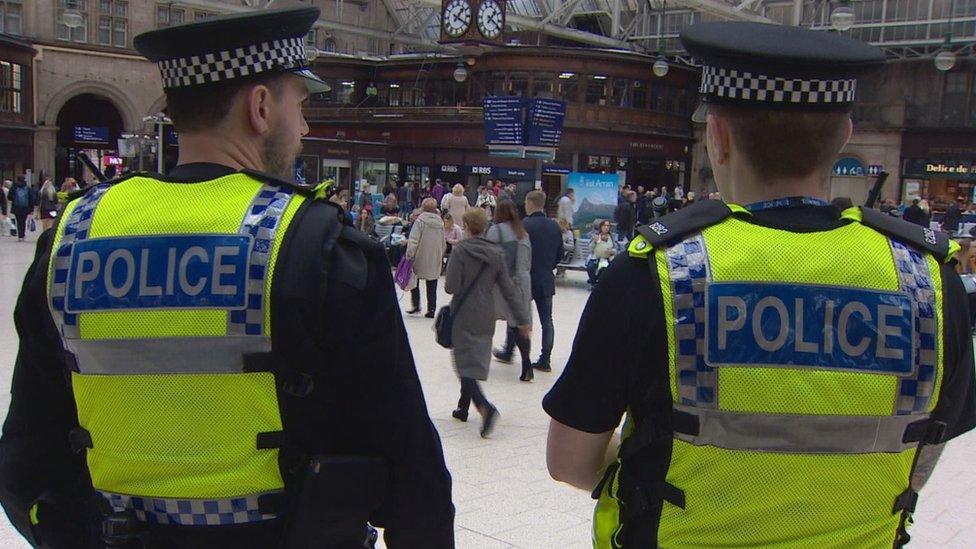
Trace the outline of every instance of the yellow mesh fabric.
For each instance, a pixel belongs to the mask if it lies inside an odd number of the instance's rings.
[[[938,359],[934,392],[933,396],[930,400],[927,412],[931,412],[937,404],[940,395],[944,369],[944,318],[941,312],[943,309],[943,294],[940,267],[935,259],[931,256],[927,258],[936,292],[936,311],[938,311],[937,354]]]
[[[855,222],[834,230],[810,233],[797,233],[758,226],[733,217],[703,231],[708,252],[712,277],[715,282],[738,281],[832,285],[894,291],[899,287],[890,245],[884,236]],[[747,412],[831,415],[888,415],[893,413],[898,380],[896,376],[803,369],[749,367],[745,368],[726,367],[719,369],[719,407],[724,410]]]
[[[704,549],[726,547],[777,549],[878,549],[892,546],[899,519],[891,510],[896,497],[906,489],[915,449],[898,454],[823,455],[774,454],[724,450],[711,447],[697,447],[675,439],[667,481],[686,491],[686,510],[665,503],[659,533],[659,546],[663,549]]]
[[[206,233],[236,234],[252,198],[263,184],[243,174],[233,174],[210,181],[190,184],[165,182],[145,177],[134,177],[112,187],[99,201],[88,238],[125,236]],[[81,337],[85,339],[223,335],[226,331],[227,313],[222,310],[197,310],[192,311],[137,311],[81,313],[78,318]]]
[[[278,449],[256,450],[256,434],[282,430],[273,375],[264,372],[243,374],[112,376],[72,374],[72,382],[80,425],[91,433],[94,446],[86,455],[95,488],[116,493],[173,498],[219,498],[277,490],[283,487],[278,465]]]
[[[265,295],[270,297],[273,277],[278,256],[285,233],[285,229],[289,226],[297,210],[304,201],[304,197],[295,194],[285,211],[282,215],[278,225],[278,229],[275,234],[275,241],[269,261],[265,284]],[[271,300],[269,299],[264,310],[264,323],[265,333],[270,337],[272,333],[271,318]]]
[[[63,220],[66,219],[78,204],[78,199],[70,202],[66,205],[64,210],[57,225],[54,239],[52,245],[52,251],[48,265],[47,280],[52,280],[54,275],[54,268],[57,250],[63,237],[63,233],[65,228],[65,224]],[[49,303],[51,286],[49,283],[46,290]]]
[[[672,303],[672,291],[667,258],[663,250],[654,250],[660,283],[660,287],[665,314],[664,318],[667,337],[668,352],[669,384],[673,402],[680,402],[676,380],[675,354],[676,344],[674,310]]]

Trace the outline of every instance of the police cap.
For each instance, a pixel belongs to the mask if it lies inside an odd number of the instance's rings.
[[[790,26],[743,22],[722,22],[693,25],[682,30],[680,38],[686,50],[702,63],[702,78],[700,92],[704,103],[753,108],[798,111],[848,111],[854,106],[857,78],[882,66],[886,60],[883,51],[866,43],[848,38],[832,32],[814,31]],[[695,121],[703,122],[705,111],[702,107],[695,114]]]
[[[290,72],[303,77],[310,94],[326,91],[330,88],[310,70],[304,47],[304,38],[321,13],[317,7],[260,11],[209,18],[201,21],[149,31],[135,37],[134,46],[143,56],[157,64],[161,73],[164,89],[187,88],[266,74]]]

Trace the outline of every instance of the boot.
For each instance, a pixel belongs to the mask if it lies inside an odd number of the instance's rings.
[[[490,435],[494,428],[495,423],[499,414],[497,408],[490,404],[489,404],[487,409],[483,414],[483,419],[480,434],[482,438],[486,438]]]
[[[505,364],[511,363],[512,359],[512,352],[506,352],[503,348],[494,349],[492,353],[496,360]]]
[[[462,422],[466,422],[468,418],[468,411],[459,408],[452,411],[452,416],[456,419],[460,420]]]
[[[534,364],[532,365],[535,370],[539,370],[541,372],[551,372],[551,368],[550,361],[549,357],[545,356],[541,356],[539,360]]]
[[[533,369],[533,365],[529,362],[524,362],[522,368],[521,375],[519,379],[524,382],[528,382],[532,381],[534,376]]]

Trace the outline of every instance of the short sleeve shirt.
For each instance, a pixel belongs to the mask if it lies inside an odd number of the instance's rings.
[[[570,358],[562,374],[543,402],[545,411],[560,423],[584,432],[601,433],[616,429],[628,407],[647,398],[658,405],[654,409],[669,410],[671,406],[664,308],[657,271],[649,267],[648,261],[621,254],[611,264],[592,293],[581,318]],[[941,273],[944,291],[944,375],[939,401],[931,417],[947,424],[947,438],[953,438],[976,427],[976,402],[974,398],[973,354],[967,294],[952,264],[942,266]],[[802,207],[755,212],[751,222],[771,227],[798,232],[830,230],[844,224],[834,207]]]

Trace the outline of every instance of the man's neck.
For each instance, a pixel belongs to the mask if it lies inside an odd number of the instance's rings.
[[[786,179],[772,179],[759,173],[744,170],[740,172],[732,174],[730,200],[737,204],[743,205],[782,198],[798,196],[827,199],[829,186],[826,175],[815,174],[806,178]]]
[[[209,163],[222,165],[237,170],[249,169],[260,172],[264,170],[264,165],[256,148],[252,145],[241,145],[220,135],[191,133],[193,134],[180,134],[180,150],[177,165],[196,163]]]

